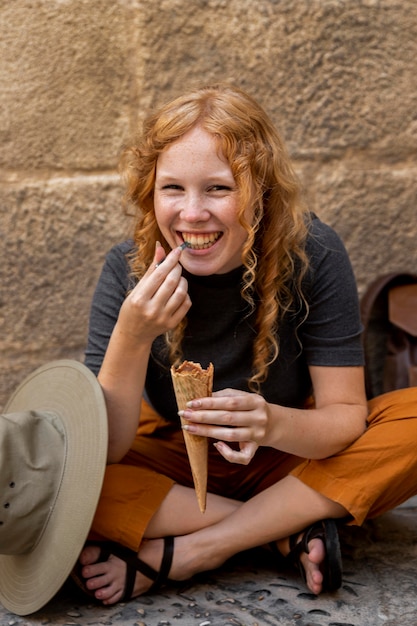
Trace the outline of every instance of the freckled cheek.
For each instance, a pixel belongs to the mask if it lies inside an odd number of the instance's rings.
[[[178,213],[175,207],[175,203],[165,201],[161,202],[155,201],[154,207],[155,209],[155,215],[159,228],[163,231],[171,227],[172,222]]]
[[[235,201],[226,208],[223,214],[224,222],[234,232],[237,237],[242,238],[247,238],[247,232],[240,222],[239,217],[239,207]],[[244,217],[250,224],[252,217],[251,212],[246,212]]]
[[[235,199],[231,199],[226,202],[220,207],[216,207],[216,213],[218,216],[226,224],[231,228],[236,228],[240,225],[239,218],[239,208],[238,204]]]

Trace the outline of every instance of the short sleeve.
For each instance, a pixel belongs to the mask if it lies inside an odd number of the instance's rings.
[[[133,243],[128,241],[118,245],[111,249],[106,256],[105,260],[93,297],[90,313],[87,345],[85,353],[85,365],[97,375],[99,371],[114,327],[117,321],[120,309],[129,289],[129,268],[126,256],[132,248]]]
[[[306,291],[309,305],[307,318],[302,326],[301,337],[306,360],[309,365],[328,366],[358,366],[364,364],[364,359],[361,338],[362,329],[357,288],[353,270],[346,250],[341,240],[333,229],[316,218],[312,221],[311,232],[307,247],[307,251],[311,264],[308,275]]]

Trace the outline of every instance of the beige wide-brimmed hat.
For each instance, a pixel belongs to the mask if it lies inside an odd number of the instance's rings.
[[[66,580],[77,560],[89,531],[100,495],[106,464],[108,440],[106,409],[101,388],[93,373],[77,361],[63,360],[53,362],[39,368],[25,379],[11,397],[0,417],[0,601],[6,609],[19,615],[26,615],[40,609],[54,596]]]

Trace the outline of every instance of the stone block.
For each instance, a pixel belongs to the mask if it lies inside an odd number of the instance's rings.
[[[417,190],[415,184],[417,173],[415,167],[401,169],[377,168],[373,169],[357,168],[347,162],[337,167],[328,167],[322,170],[315,181],[313,209],[340,234],[349,252],[358,282],[360,293],[376,276],[390,272],[415,272],[417,265]]]
[[[143,61],[141,101],[147,106],[162,102],[194,85],[228,80],[249,91],[264,104],[281,130],[294,157],[298,159],[320,159],[339,158],[350,150],[371,152],[393,162],[414,154],[417,135],[415,115],[415,98],[417,79],[413,60],[417,55],[417,4],[412,0],[397,1],[387,0],[310,0],[301,2],[222,0],[191,2],[178,0],[144,4],[143,28],[146,32],[146,47],[153,52]]]
[[[106,0],[94,3],[87,0],[39,1],[18,0],[13,2],[2,2],[0,8],[0,76],[2,87],[0,97],[0,139],[2,147],[0,154],[0,166],[4,168],[45,169],[96,169],[114,167],[120,146],[129,131],[131,84],[129,66],[133,54],[130,45],[131,13],[123,3]]]
[[[129,220],[124,217],[121,204],[122,190],[117,176],[77,177],[12,185],[3,193],[0,217],[0,228],[4,244],[4,252],[0,266],[0,350],[2,364],[7,370],[7,363],[11,364],[13,373],[6,372],[7,388],[19,378],[19,372],[54,358],[71,358],[82,355],[86,338],[89,310],[92,296],[105,254],[112,245],[128,236]]]

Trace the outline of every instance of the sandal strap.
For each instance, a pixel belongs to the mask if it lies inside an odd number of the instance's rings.
[[[174,536],[168,536],[164,538],[164,549],[163,556],[160,567],[159,571],[155,580],[149,591],[155,591],[168,580],[168,578],[172,563],[174,551]]]
[[[138,557],[136,553],[123,545],[113,542],[108,545],[109,551],[124,561],[127,567],[124,592],[121,601],[126,601],[131,598],[135,583],[136,575],[138,571],[148,578],[154,581],[148,592],[154,591],[167,581],[173,558],[174,548],[174,537],[170,536],[164,538],[164,550],[159,572]]]
[[[146,563],[137,557],[136,552],[122,545],[115,542],[109,542],[107,544],[109,552],[121,559],[126,563],[126,573],[124,590],[123,595],[120,601],[126,601],[131,598],[136,578],[136,572],[139,571],[151,580],[155,580],[159,573]]]
[[[310,551],[308,545],[312,539],[317,538],[324,539],[323,521],[320,521],[313,524],[304,530],[303,534],[299,542],[297,541],[301,533],[294,533],[289,539],[290,551],[286,557],[290,563],[299,559],[302,553],[309,554]]]
[[[169,536],[164,538],[164,548],[163,555],[159,571],[158,571],[138,557],[136,552],[116,542],[111,541],[101,542],[88,541],[88,545],[97,545],[100,549],[100,554],[97,562],[106,562],[111,554],[121,559],[126,563],[126,570],[125,585],[122,597],[120,601],[127,601],[131,599],[136,578],[136,574],[138,571],[154,582],[148,591],[154,591],[166,582],[171,568],[174,551],[174,537]],[[93,592],[90,592],[85,585],[84,580],[80,573],[74,568],[72,576],[76,584],[92,597],[95,597]]]
[[[342,573],[341,556],[339,540],[337,528],[335,521],[331,519],[327,519],[316,522],[307,528],[306,528],[302,537],[297,543],[300,533],[296,533],[290,537],[290,551],[286,558],[290,564],[295,565],[298,569],[305,583],[306,578],[305,571],[300,559],[302,552],[309,554],[309,549],[308,545],[311,540],[318,538],[322,540],[325,550],[325,558],[323,564],[323,590],[334,591],[341,587],[342,581]]]
[[[130,600],[132,596],[133,591],[136,578],[137,566],[133,564],[134,557],[132,557],[132,562],[126,562],[126,569],[125,584],[121,601],[124,602]],[[147,565],[144,562],[143,565]]]

